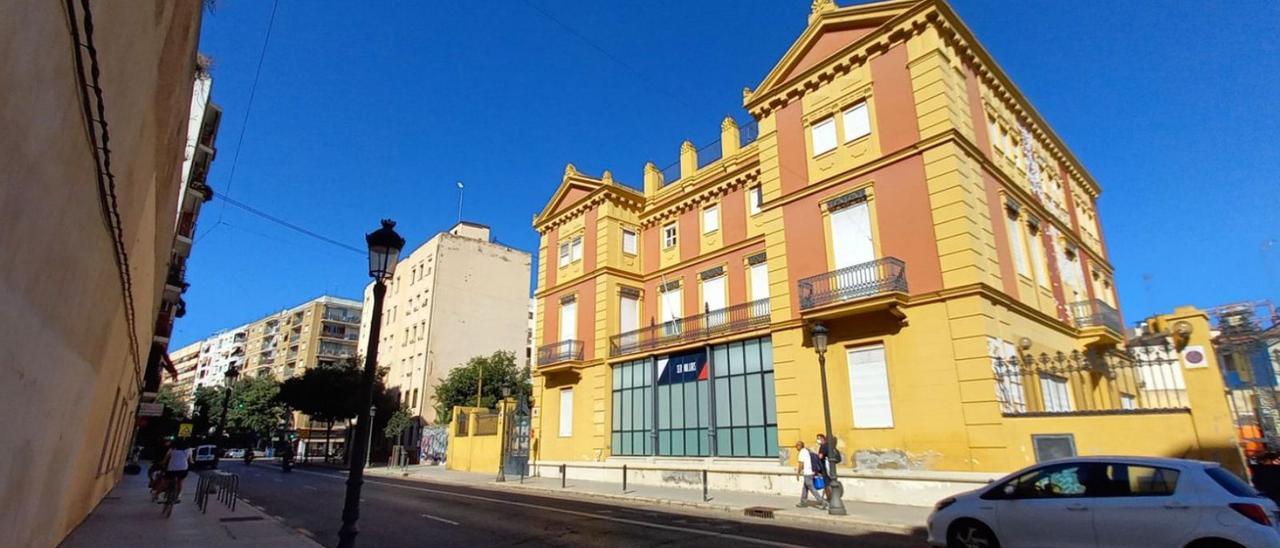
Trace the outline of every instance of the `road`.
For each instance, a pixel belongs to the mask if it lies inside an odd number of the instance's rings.
[[[759,522],[717,518],[703,510],[661,511],[640,505],[616,506],[605,503],[379,477],[367,477],[362,494],[359,545],[385,547],[442,545],[497,546],[523,545],[536,546],[844,546],[922,547],[922,539],[878,532],[840,534],[823,531],[820,523],[811,528],[791,528]],[[308,468],[285,474],[269,462],[249,466],[224,460],[223,470],[240,474],[240,497],[326,546],[336,546],[345,486],[345,474],[336,470]]]

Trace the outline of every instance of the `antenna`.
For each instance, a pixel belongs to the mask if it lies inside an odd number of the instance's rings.
[[[463,201],[464,195],[464,185],[462,181],[457,181],[456,184],[459,191],[458,220],[460,224],[462,220]]]

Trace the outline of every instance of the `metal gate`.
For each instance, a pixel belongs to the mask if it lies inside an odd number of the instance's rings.
[[[523,476],[528,475],[528,465],[530,450],[530,441],[531,419],[527,398],[522,395],[518,400],[510,415],[505,422],[505,434],[502,473],[507,476]]]

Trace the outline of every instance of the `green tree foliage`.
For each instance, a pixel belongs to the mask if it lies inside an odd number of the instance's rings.
[[[283,423],[285,411],[284,406],[276,398],[281,386],[273,377],[266,375],[253,377],[242,378],[233,385],[232,399],[228,413],[228,427],[267,437]]]
[[[402,432],[412,424],[413,419],[408,410],[401,407],[395,410],[388,418],[383,432],[385,437],[390,439],[399,437]]]
[[[163,406],[164,412],[164,416],[180,421],[188,418],[190,413],[189,404],[184,401],[177,392],[173,384],[165,384],[159,389],[155,401]]]
[[[527,399],[532,393],[529,368],[517,366],[514,352],[498,351],[488,356],[476,356],[469,359],[466,364],[453,370],[435,388],[437,419],[440,423],[450,422],[453,406],[477,406],[477,388],[481,389],[479,401],[480,407],[494,407],[501,398],[503,386],[511,388],[512,398],[523,394]]]
[[[209,386],[200,386],[194,392],[194,408],[192,418],[193,430],[197,435],[202,436],[209,434],[218,421],[222,402],[222,395],[219,389]]]

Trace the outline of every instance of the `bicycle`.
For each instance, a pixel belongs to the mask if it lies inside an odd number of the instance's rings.
[[[178,483],[177,478],[165,477],[165,498],[162,509],[162,514],[166,519],[170,517],[172,510],[178,496]]]

